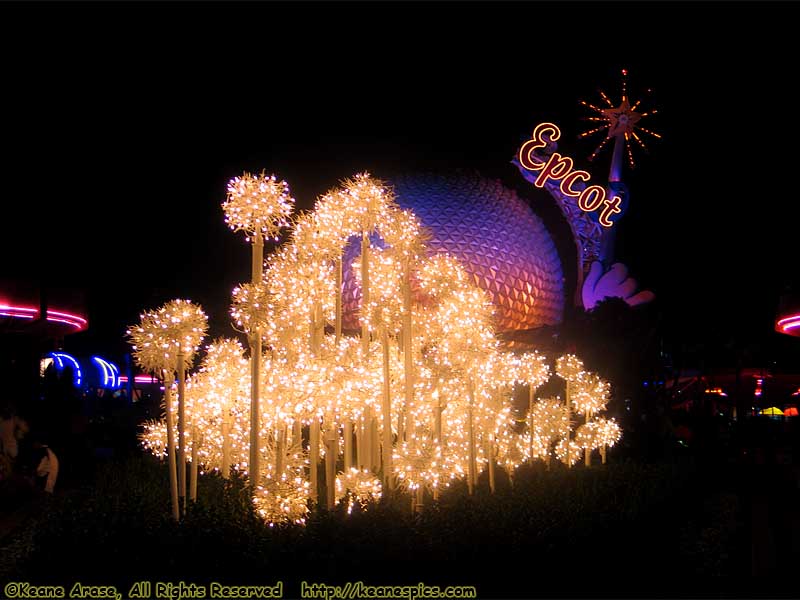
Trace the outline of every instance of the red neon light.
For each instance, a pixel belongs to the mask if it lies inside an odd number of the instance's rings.
[[[777,321],[776,326],[776,330],[782,333],[789,333],[790,331],[800,327],[800,314],[796,314],[784,318]],[[791,335],[796,335],[793,331]]]
[[[136,375],[134,378],[135,383],[158,384],[159,380],[155,378],[148,375]],[[119,378],[120,383],[128,383],[128,377],[122,374]]]
[[[79,316],[73,314],[56,311],[48,309],[47,313],[48,315],[48,320],[51,320],[50,315],[53,315],[57,317],[60,317],[74,321],[76,321],[84,325],[87,325],[87,320]]]
[[[780,320],[778,322],[779,325],[786,323],[786,322],[800,320],[800,314],[796,314],[798,315],[793,315]]]
[[[87,329],[87,320],[80,316],[70,313],[47,309],[47,321],[66,324],[76,328],[77,332]],[[33,319],[38,316],[39,310],[35,308],[6,305],[0,305],[0,316],[5,316],[18,318]]]
[[[18,318],[22,318],[33,319],[36,315],[20,314],[15,312],[3,311],[0,307],[0,316],[6,316]]]

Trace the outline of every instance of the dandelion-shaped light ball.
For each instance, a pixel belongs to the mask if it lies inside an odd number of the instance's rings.
[[[350,470],[339,474],[336,479],[336,504],[347,501],[347,513],[351,514],[356,503],[363,511],[370,502],[376,502],[381,499],[382,489],[381,481],[368,469],[360,470],[352,467]]]
[[[536,352],[523,353],[519,358],[519,372],[523,381],[535,389],[545,383],[550,378],[550,369],[547,363],[546,357]]]
[[[237,330],[248,333],[267,323],[272,297],[265,284],[252,284],[244,283],[233,289],[232,296],[233,301],[230,309],[230,313],[236,325]]]
[[[399,488],[410,491],[414,491],[422,487],[432,491],[448,486],[452,480],[464,475],[465,471],[462,465],[466,464],[466,450],[463,456],[458,456],[458,450],[453,443],[448,448],[448,452],[444,453],[442,446],[422,427],[418,426],[418,435],[412,445],[406,442],[398,445],[394,450],[393,465]],[[450,425],[448,429],[456,429]]]
[[[574,441],[576,445],[585,450],[593,450],[602,445],[599,440],[598,431],[598,426],[596,422],[589,422],[578,427],[575,432]]]
[[[553,441],[563,436],[569,425],[566,411],[562,403],[557,398],[541,399],[534,404],[532,417],[533,431],[533,458],[546,458],[550,453],[550,447]]]
[[[556,373],[562,378],[571,383],[577,382],[584,368],[583,362],[574,355],[568,354],[559,358],[556,363]]]
[[[569,466],[573,466],[581,459],[583,448],[572,438],[569,442]],[[563,438],[556,444],[555,451],[556,457],[562,462],[566,464],[567,462],[567,438]]]
[[[131,326],[127,331],[128,340],[132,345],[134,359],[138,366],[147,372],[161,376],[161,370],[167,368],[161,335],[161,330],[154,311],[142,313],[139,325]]]
[[[591,373],[584,373],[577,380],[571,393],[570,399],[578,413],[591,415],[602,411],[605,407],[609,400],[610,387],[609,384],[596,375]]]
[[[417,275],[421,289],[427,294],[435,298],[440,298],[469,287],[470,283],[468,275],[462,264],[454,257],[447,254],[441,253],[435,255],[424,261],[418,271]]]
[[[148,420],[142,424],[142,432],[137,436],[144,449],[160,459],[166,458],[167,454],[167,429],[166,422],[162,420]]]
[[[308,513],[309,483],[299,476],[292,479],[268,480],[266,484],[258,486],[253,497],[254,506],[257,514],[272,526],[276,524],[295,524],[300,525],[304,524]]]
[[[207,317],[200,306],[186,300],[177,299],[168,302],[156,311],[148,312],[142,315],[140,324],[129,329],[128,334],[133,346],[135,360],[140,367],[150,372],[157,372],[163,369],[175,372],[178,368],[178,356],[182,351],[184,366],[188,367],[208,328]]]
[[[386,217],[389,206],[395,206],[395,197],[393,192],[383,181],[372,178],[368,172],[356,174],[352,179],[347,179],[342,182],[340,193],[342,198],[342,202],[347,208],[347,214],[351,221],[349,228],[350,233],[372,233]]]
[[[386,221],[380,227],[380,233],[382,238],[392,249],[395,253],[406,258],[424,255],[426,248],[426,243],[432,237],[429,231],[423,228],[419,219],[411,210],[393,208],[388,209]]]
[[[225,221],[233,231],[243,230],[250,236],[259,235],[266,239],[276,239],[281,229],[289,225],[289,219],[294,207],[295,199],[290,196],[288,184],[272,175],[252,175],[246,172],[242,176],[233,178],[227,185],[227,199],[222,205],[225,215]]]
[[[616,422],[614,419],[597,418],[595,421],[597,434],[598,444],[610,447],[614,446],[621,438],[622,434],[622,429]]]
[[[334,212],[330,203],[318,203],[317,209],[312,212],[304,213],[295,218],[291,236],[291,240],[301,258],[305,260],[333,260],[341,256],[347,237],[342,228],[343,217]]]

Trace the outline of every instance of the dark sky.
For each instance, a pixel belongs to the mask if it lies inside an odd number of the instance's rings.
[[[126,325],[136,322],[139,311],[185,296],[208,308],[214,334],[231,333],[226,313],[231,287],[249,276],[249,250],[242,236],[227,231],[220,208],[227,180],[245,170],[274,172],[289,182],[300,207],[310,207],[316,196],[357,171],[368,170],[378,177],[394,172],[460,167],[512,178],[518,176],[507,162],[539,121],[557,122],[565,133],[560,147],[602,179],[609,155],[590,166],[585,160],[594,145],[576,139],[587,113],[578,100],[597,100],[599,87],[617,99],[620,68],[629,68],[632,97],[652,87],[651,103],[661,111],[648,123],[664,136],[626,177],[633,204],[619,227],[619,255],[641,282],[655,291],[678,336],[723,339],[735,330],[746,336],[768,335],[780,289],[797,279],[795,146],[798,132],[795,101],[796,45],[793,7],[783,3],[377,3],[331,4],[138,3],[0,5],[2,193],[0,275],[41,277],[55,285],[72,285],[87,290],[92,328],[83,341],[116,353]]]

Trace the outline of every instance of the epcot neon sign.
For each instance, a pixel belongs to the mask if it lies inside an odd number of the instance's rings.
[[[585,170],[573,170],[574,160],[555,151],[547,160],[541,160],[533,154],[536,149],[546,147],[549,143],[557,141],[561,135],[560,129],[553,123],[541,123],[533,131],[532,139],[524,143],[519,151],[519,163],[527,170],[540,172],[533,184],[541,189],[549,180],[560,181],[560,192],[566,196],[578,199],[578,207],[585,212],[592,212],[600,210],[598,221],[602,227],[610,227],[615,223],[610,220],[611,216],[622,212],[621,199],[614,194],[609,198],[605,188],[597,184],[588,185],[582,190],[575,189],[574,185],[579,181],[586,183],[590,181],[591,175]]]

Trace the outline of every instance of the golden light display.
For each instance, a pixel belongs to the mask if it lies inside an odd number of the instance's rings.
[[[129,328],[127,333],[133,348],[134,361],[145,371],[162,376],[162,370],[177,371],[179,366],[178,357],[182,356],[183,366],[188,367],[207,330],[207,318],[201,307],[186,300],[179,299],[168,302],[159,309],[142,314],[140,324]]]
[[[248,334],[260,327],[267,326],[272,312],[272,296],[267,289],[264,283],[258,284],[242,284],[233,289],[232,296],[233,300],[230,312],[238,331]]]
[[[336,503],[347,502],[347,513],[351,515],[353,508],[357,505],[362,509],[366,508],[370,502],[376,502],[380,500],[382,492],[381,482],[373,473],[365,469],[352,468],[339,474],[336,479]]]
[[[227,185],[227,199],[223,204],[226,222],[233,231],[244,231],[250,236],[259,235],[267,239],[276,238],[281,229],[289,225],[289,219],[294,207],[295,201],[289,194],[289,185],[284,181],[280,181],[274,176],[244,174],[233,179]]]
[[[426,492],[435,497],[454,481],[465,478],[472,494],[481,471],[487,470],[493,492],[497,464],[511,474],[523,461],[559,459],[574,464],[583,451],[599,450],[605,462],[605,449],[616,443],[621,433],[617,424],[599,417],[611,394],[607,382],[584,370],[582,362],[571,354],[557,359],[554,372],[568,383],[567,399],[535,399],[535,391],[552,376],[548,358],[535,352],[517,355],[503,352],[493,329],[492,303],[453,256],[429,253],[426,234],[413,212],[399,209],[388,186],[363,172],[320,197],[313,210],[295,217],[288,241],[271,253],[257,279],[234,289],[231,310],[235,329],[250,334],[250,359],[238,341],[220,338],[208,346],[204,361],[186,384],[185,402],[188,451],[194,470],[245,474],[252,483],[252,499],[257,513],[270,523],[303,523],[313,505],[347,502],[347,512],[397,492],[411,493],[419,507]],[[283,181],[246,176],[231,181],[225,210],[231,228],[272,236],[288,216],[293,202]],[[140,366],[155,372],[172,366],[176,351],[172,318],[176,305],[166,312],[146,313],[131,334]],[[352,269],[362,290],[360,302],[361,337],[341,335],[341,269]],[[147,422],[140,437],[143,448],[161,458],[170,458],[170,438],[177,432],[175,403],[166,403],[164,420]],[[197,313],[188,310],[177,336],[183,348],[195,350],[205,330]],[[524,431],[519,435],[512,400],[516,386],[528,386],[529,402]],[[342,264],[345,246],[354,235],[361,240],[361,256],[352,264]],[[252,215],[268,201],[275,205],[258,219]],[[252,342],[253,331],[266,342],[266,352]],[[572,413],[584,420],[573,433]],[[324,476],[328,497],[317,497]],[[257,389],[253,390],[254,360],[258,364]],[[167,398],[176,385],[167,380]]]
[[[185,381],[185,369],[190,366],[195,353],[207,330],[207,318],[201,307],[186,300],[179,299],[168,302],[157,310],[142,314],[140,324],[129,329],[127,335],[133,346],[134,359],[141,368],[164,377],[165,385],[164,403],[165,407],[170,486],[173,516],[177,521],[186,506],[186,479],[187,449],[184,387]],[[177,432],[173,431],[171,389],[176,373],[178,383]],[[175,432],[178,437],[177,447],[174,436]]]

